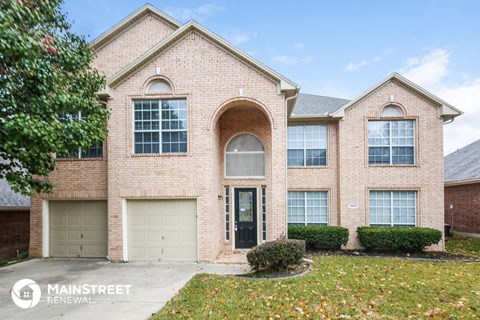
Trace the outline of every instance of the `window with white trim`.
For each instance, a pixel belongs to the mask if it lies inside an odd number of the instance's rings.
[[[287,148],[288,156],[287,160],[288,166],[326,166],[327,144],[327,130],[326,125],[297,125],[295,126],[288,126],[287,131]]]
[[[294,191],[292,192],[288,192],[288,225],[328,225],[328,192],[304,192]]]
[[[411,120],[385,121],[375,121],[373,120],[368,122],[368,142],[369,148],[368,150],[369,164],[414,164],[415,160],[415,121]]]
[[[402,111],[398,106],[392,105],[388,105],[382,108],[380,115],[382,117],[401,117],[403,116],[403,112]]]
[[[225,155],[225,177],[265,177],[265,151],[262,142],[255,136],[251,134],[240,134],[230,140],[226,148]]]
[[[185,99],[166,99],[164,100],[147,100],[134,102],[134,150],[136,154],[167,153],[187,153],[187,107]]]
[[[416,191],[370,191],[370,226],[415,226],[416,222]]]
[[[67,154],[57,154],[56,157],[58,159],[72,159],[99,158],[103,158],[103,142],[98,142],[83,150],[80,148],[71,151]],[[87,117],[80,111],[72,113],[73,112],[62,112],[60,119],[66,122],[71,121],[78,121]]]

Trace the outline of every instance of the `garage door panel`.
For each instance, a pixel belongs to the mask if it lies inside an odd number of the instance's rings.
[[[135,261],[197,261],[196,200],[130,200],[127,202],[128,240],[128,244],[129,260]]]
[[[107,230],[107,201],[49,201],[50,227],[50,256],[55,257],[105,257],[107,254],[107,245],[108,241]]]

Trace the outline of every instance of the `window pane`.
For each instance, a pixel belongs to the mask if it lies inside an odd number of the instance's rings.
[[[402,226],[415,225],[416,206],[415,201],[416,195],[416,191],[370,191],[370,224],[373,225],[396,226],[394,225]]]
[[[413,164],[414,162],[414,147],[392,147],[392,164]]]
[[[368,121],[368,138],[369,146],[388,146],[390,143],[389,131],[390,129],[390,122],[386,121]]]
[[[249,134],[242,134],[237,136],[230,140],[226,149],[227,152],[236,152],[247,151],[245,152],[254,151],[265,151],[262,143],[256,136]]]
[[[389,164],[390,162],[390,151],[389,147],[369,147],[369,164]]]
[[[288,154],[287,158],[288,162],[288,166],[303,166],[304,164],[304,150],[302,149],[300,150],[287,150]]]
[[[305,193],[303,192],[288,192],[288,224],[294,225],[297,224],[305,225],[305,205],[304,207],[305,197],[304,199]]]
[[[139,101],[135,102],[135,122],[134,127],[135,153],[160,153],[160,133],[162,133],[162,153],[179,152],[186,152],[187,146],[187,134],[186,130],[187,126],[186,100],[147,100],[145,101]],[[162,109],[160,113],[160,106]]]
[[[327,192],[288,192],[288,225],[327,225],[328,219]]]
[[[303,126],[289,126],[287,129],[287,140],[288,155],[287,162],[288,166],[313,166],[326,165],[327,132],[327,129],[325,125],[307,125]],[[305,153],[306,155],[306,159],[304,159]]]
[[[326,165],[326,150],[324,149],[319,149],[317,150],[306,150],[306,166],[315,166]]]
[[[226,153],[226,177],[261,177],[265,176],[265,168],[264,153]]]

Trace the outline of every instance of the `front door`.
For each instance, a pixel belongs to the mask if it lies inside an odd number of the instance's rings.
[[[257,244],[257,209],[256,188],[239,188],[241,189],[235,189],[235,244],[236,248],[251,248]]]

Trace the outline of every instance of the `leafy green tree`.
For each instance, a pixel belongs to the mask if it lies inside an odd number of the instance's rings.
[[[91,67],[93,52],[84,38],[72,33],[66,16],[61,10],[62,0],[0,0],[0,179],[5,178],[14,190],[27,194],[35,192],[51,192],[53,186],[48,179],[49,174],[55,169],[55,160],[52,154],[67,154],[72,150],[84,149],[97,142],[105,139],[107,132],[108,111],[100,102],[96,93],[105,86],[105,78]],[[80,113],[83,115],[80,119],[67,115]]]

